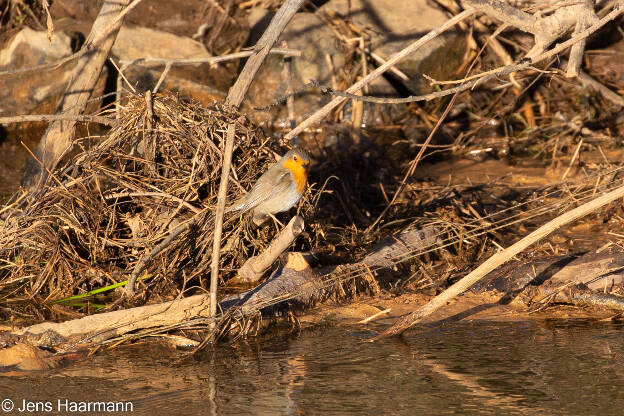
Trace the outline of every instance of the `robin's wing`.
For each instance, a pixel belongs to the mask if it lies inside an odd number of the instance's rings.
[[[275,176],[271,174],[267,175],[262,175],[247,194],[232,205],[231,210],[236,210],[242,212],[248,211],[254,208],[263,202],[273,198],[278,195],[288,190],[293,181],[290,171],[284,170],[280,175],[273,179]]]

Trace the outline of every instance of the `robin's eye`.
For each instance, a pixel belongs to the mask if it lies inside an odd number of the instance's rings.
[[[297,156],[293,156],[293,159],[296,163],[298,161],[298,157]]]

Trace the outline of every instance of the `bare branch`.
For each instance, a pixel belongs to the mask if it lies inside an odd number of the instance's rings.
[[[252,55],[256,52],[252,50],[247,50],[225,55],[202,58],[173,59],[159,58],[153,58],[149,57],[130,60],[121,60],[120,64],[128,66],[137,64],[144,65],[183,65],[212,64],[232,60],[244,58]],[[288,56],[301,56],[301,51],[292,49],[280,48],[274,48],[269,51],[270,54],[274,54]]]
[[[237,276],[228,282],[233,283],[242,282],[249,283],[258,281],[266,271],[285,250],[287,250],[297,237],[304,229],[304,220],[300,217],[295,215],[273,240],[267,249],[259,255],[248,259],[239,270]]]
[[[54,121],[62,121],[60,120],[68,121],[91,122],[97,123],[114,127],[119,124],[116,120],[106,117],[101,116],[61,114],[45,114],[43,115],[21,115],[6,117],[0,117],[0,124],[7,124],[25,122]]]

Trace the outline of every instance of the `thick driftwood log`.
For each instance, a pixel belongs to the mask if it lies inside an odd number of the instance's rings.
[[[593,306],[605,309],[610,309],[624,311],[624,298],[603,292],[610,291],[614,285],[621,285],[624,281],[624,253],[618,250],[613,249],[599,253],[592,252],[581,255],[571,255],[559,256],[527,262],[521,264],[517,263],[502,267],[489,274],[480,282],[471,289],[475,292],[487,290],[494,290],[504,293],[499,303],[507,303],[520,294],[530,303],[532,308],[541,308],[549,303],[556,302],[562,302],[582,306]]]
[[[94,49],[79,58],[67,90],[58,105],[56,113],[64,115],[77,115],[82,114],[111,49],[124,19],[116,19],[131,0],[119,0],[117,1],[105,1],[93,25],[90,33],[83,47],[83,50]],[[48,171],[53,169],[60,158],[71,148],[75,133],[76,120],[57,120],[50,124],[34,153],[37,160],[31,157],[27,160],[22,184],[26,186],[36,186],[44,180]],[[107,38],[95,45],[92,44],[100,35],[110,30]]]
[[[288,253],[287,261],[285,265],[277,270],[268,280],[249,293],[237,310],[242,315],[254,314],[261,311],[267,311],[286,301],[293,301],[299,304],[310,304],[323,298],[326,292],[322,283],[321,273],[312,269],[301,253]]]
[[[67,343],[97,342],[112,338],[135,330],[170,325],[192,318],[209,317],[209,298],[203,294],[157,304],[92,315],[77,319],[59,323],[53,322],[46,322],[28,327],[12,332],[12,335],[20,337],[33,344],[44,346],[52,346]]]
[[[328,287],[327,281],[333,278],[337,281],[350,277],[340,275],[347,272],[354,276],[364,267],[377,270],[393,266],[398,262],[434,246],[439,242],[439,234],[436,228],[409,231],[388,238],[379,243],[374,250],[361,261],[350,265],[313,270],[300,253],[290,253],[286,265],[278,269],[267,281],[248,292],[226,298],[218,304],[222,315],[229,311],[236,311],[244,315],[252,315],[261,312],[267,311],[285,301],[289,301],[307,305],[326,296]],[[210,299],[208,295],[198,295],[159,304],[93,315],[60,323],[46,322],[17,330],[2,336],[48,347],[83,342],[99,342],[140,329],[164,327],[193,319],[209,317],[209,309]]]

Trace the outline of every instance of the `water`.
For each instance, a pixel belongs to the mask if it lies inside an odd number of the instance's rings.
[[[363,342],[369,333],[342,328],[323,328],[228,345],[224,344],[189,358],[155,344],[117,348],[64,368],[0,379],[0,399],[11,398],[21,408],[22,400],[50,404],[51,412],[10,412],[6,414],[92,414],[57,411],[58,401],[130,401],[136,415],[229,415],[250,414],[263,415],[466,414],[613,415],[622,413],[624,404],[624,377],[623,366],[624,328],[617,323],[561,322],[455,324],[435,331],[410,330],[403,337],[372,343]]]

